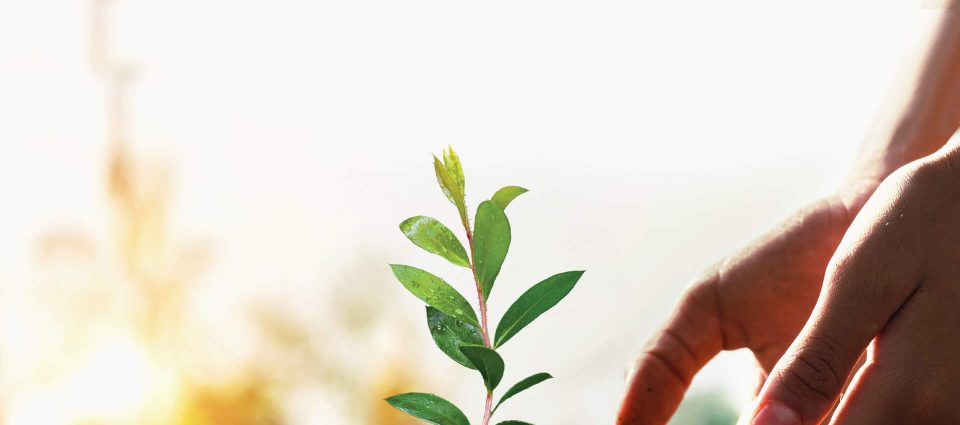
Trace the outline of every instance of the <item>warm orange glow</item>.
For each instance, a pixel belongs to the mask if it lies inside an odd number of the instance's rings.
[[[176,402],[178,385],[177,378],[154,361],[144,347],[128,334],[115,333],[104,337],[92,344],[90,352],[72,353],[78,366],[64,375],[38,385],[17,397],[10,407],[9,423],[36,424],[133,423],[161,423],[152,420],[144,422],[142,415],[154,407]]]

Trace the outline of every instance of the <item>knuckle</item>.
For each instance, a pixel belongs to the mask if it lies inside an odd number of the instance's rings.
[[[844,356],[835,342],[827,336],[812,336],[805,339],[803,347],[794,356],[780,377],[785,387],[791,392],[802,399],[828,403],[832,403],[844,385],[846,373],[841,373],[841,365],[845,364]]]
[[[681,366],[681,361],[669,352],[656,348],[649,348],[644,353],[644,361],[651,361],[655,364],[670,377],[674,379],[684,386],[689,385],[691,379]]]
[[[682,333],[668,325],[661,330],[654,338],[649,341],[642,354],[640,362],[651,361],[667,371],[680,382],[688,384],[692,377],[692,371],[696,369],[697,357],[690,344],[684,337]]]
[[[898,269],[891,266],[888,253],[894,243],[871,236],[854,248],[837,253],[825,276],[825,293],[828,301],[863,307],[886,305],[902,295],[904,280],[911,280],[909,272],[902,268]]]
[[[946,163],[946,167],[950,172],[951,179],[954,184],[960,184],[960,156],[956,153],[960,153],[960,151],[954,150],[953,154],[946,157],[945,161]]]
[[[947,199],[955,199],[960,197],[960,148],[955,148],[949,155],[941,156],[935,158],[931,162],[921,169],[921,172],[928,175],[927,180],[929,180],[929,188],[934,188],[946,191]]]
[[[957,197],[957,188],[960,181],[960,159],[955,154],[950,156],[935,155],[910,164],[902,168],[902,174],[898,180],[898,191],[904,196],[921,196],[932,192],[951,198]]]

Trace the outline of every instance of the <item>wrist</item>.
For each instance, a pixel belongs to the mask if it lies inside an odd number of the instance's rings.
[[[883,180],[870,176],[851,176],[842,183],[834,194],[836,200],[840,202],[846,210],[848,217],[852,220],[859,212],[867,201],[873,194]]]
[[[866,143],[859,153],[850,176],[847,180],[860,181],[872,181],[878,184],[891,174],[905,165],[935,153],[947,143],[949,135],[934,134],[925,130],[910,118],[903,118],[897,127],[888,134],[883,136],[877,135],[871,136],[876,141]]]
[[[842,183],[835,194],[837,199],[845,206],[850,217],[855,216],[884,180],[891,174],[901,168],[909,167],[917,171],[928,169],[940,169],[946,171],[957,177],[958,184],[960,184],[960,136],[941,146],[939,150],[920,156],[901,157],[904,159],[888,162],[888,169],[878,166],[872,169],[859,169]]]
[[[951,134],[930,131],[928,126],[920,125],[914,114],[908,114],[897,121],[896,125],[888,131],[873,134],[869,137],[872,141],[865,144],[858,155],[851,173],[839,187],[837,194],[854,216],[859,211],[883,180],[905,165],[921,161],[933,160],[937,157],[950,158],[960,161],[960,139],[956,138],[948,142]]]

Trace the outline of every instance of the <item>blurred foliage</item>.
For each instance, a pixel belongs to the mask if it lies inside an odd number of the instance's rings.
[[[200,288],[204,269],[213,262],[211,243],[199,241],[184,242],[169,225],[169,208],[173,194],[169,169],[136,162],[125,144],[116,143],[110,152],[106,182],[110,213],[108,245],[98,244],[98,238],[80,229],[62,228],[48,232],[37,241],[36,256],[46,290],[36,295],[58,321],[72,326],[59,352],[68,354],[47,356],[63,375],[75,366],[70,355],[79,346],[89,345],[90,335],[104,323],[124,323],[147,348],[152,361],[177,374],[177,401],[167,410],[139,423],[198,425],[277,425],[290,422],[282,402],[301,391],[321,390],[337,396],[340,407],[355,424],[415,424],[411,418],[390,408],[382,399],[398,391],[409,391],[420,381],[403,371],[403,359],[416,355],[402,345],[391,344],[393,351],[379,347],[375,335],[385,327],[398,336],[406,333],[403,322],[385,320],[387,295],[373,290],[388,278],[386,270],[374,271],[365,265],[383,260],[360,257],[319,285],[316,292],[291,294],[281,291],[255,301],[249,308],[248,321],[216,332],[247,334],[256,338],[252,355],[239,363],[238,369],[206,382],[193,372],[216,366],[218,360],[192,348],[199,342],[217,339],[203,330],[188,302]],[[382,353],[382,367],[357,373],[356,352]],[[308,299],[324,313],[316,316],[288,302]],[[83,420],[76,423],[108,425],[116,422]],[[67,293],[70,297],[52,296]]]
[[[367,399],[369,416],[367,423],[373,425],[418,425],[423,423],[411,416],[397,410],[382,400],[394,394],[413,390],[416,379],[404,369],[395,365],[382,372],[372,391],[378,397]]]
[[[198,242],[175,243],[168,217],[171,194],[169,174],[162,168],[137,165],[123,143],[114,143],[110,152],[106,183],[110,209],[110,235],[105,246],[97,245],[95,237],[76,229],[56,229],[41,237],[37,249],[38,265],[46,278],[42,281],[51,293],[70,293],[71,297],[55,297],[43,292],[35,295],[49,308],[48,314],[57,317],[59,323],[70,324],[70,337],[63,342],[63,351],[46,356],[66,376],[74,366],[71,354],[90,344],[94,334],[104,326],[128,329],[146,350],[150,362],[177,375],[169,379],[179,383],[174,395],[178,398],[167,412],[154,413],[144,423],[197,425],[208,424],[282,424],[282,415],[270,395],[269,381],[256,374],[249,374],[232,382],[193,382],[185,366],[210,360],[199,357],[191,347],[209,338],[193,320],[186,303],[198,288],[201,274],[211,260],[209,244]],[[129,406],[135,410],[149,406]],[[51,276],[46,270],[59,271]]]
[[[726,398],[723,392],[715,391],[696,392],[687,396],[680,406],[676,414],[668,424],[672,425],[734,425],[738,419],[738,412]]]
[[[398,344],[381,336],[390,335],[401,340],[414,333],[412,324],[399,320],[391,320],[393,310],[387,303],[389,293],[375,290],[388,277],[386,269],[370,269],[369,264],[383,259],[374,254],[361,254],[324,282],[324,292],[315,294],[296,294],[296,299],[271,299],[251,305],[251,316],[259,331],[258,357],[261,367],[266,366],[277,385],[288,389],[305,388],[318,385],[335,392],[339,407],[349,419],[347,423],[386,425],[393,424],[402,425],[419,423],[381,401],[398,389],[406,391],[425,385],[425,378],[409,374],[404,366],[420,356],[419,350],[408,344]],[[313,311],[296,307],[303,304],[323,306]]]
[[[270,295],[256,299],[246,308],[243,299],[204,298],[203,289],[230,283],[211,281],[204,274],[215,261],[213,243],[179,234],[170,215],[176,194],[172,166],[137,156],[128,130],[128,94],[136,75],[133,64],[116,62],[111,49],[110,10],[115,0],[92,0],[90,62],[94,76],[101,81],[107,103],[107,154],[104,171],[105,227],[59,226],[38,236],[33,254],[37,285],[25,286],[29,313],[36,319],[30,329],[37,341],[29,370],[19,371],[13,383],[0,388],[0,406],[7,402],[8,394],[26,393],[35,388],[56,388],[69,398],[79,393],[96,393],[112,385],[111,394],[123,395],[139,391],[124,385],[143,385],[143,397],[120,397],[130,406],[118,406],[126,413],[98,412],[96,406],[83,406],[68,425],[277,425],[299,422],[294,401],[315,405],[323,399],[332,400],[330,418],[339,418],[342,424],[413,425],[410,419],[381,401],[394,392],[418,386],[420,381],[404,372],[405,360],[419,354],[379,335],[407,335],[409,323],[385,320],[390,310],[384,307],[388,294],[374,290],[390,279],[385,270],[371,271],[365,264],[384,263],[383,258],[362,258],[307,289],[270,286]],[[207,303],[227,303],[248,320],[211,324],[203,317]],[[55,397],[42,392],[33,402],[56,411]],[[238,352],[223,349],[232,337],[249,342]],[[357,353],[371,353],[377,358],[362,360],[378,367],[357,368]],[[118,358],[132,362],[128,371],[110,363]],[[290,302],[310,299],[310,308]],[[145,376],[106,376],[102,375],[141,374]]]
[[[280,415],[271,398],[265,391],[269,386],[263,383],[253,382],[242,382],[218,387],[191,387],[184,392],[184,402],[176,423],[184,425],[278,425],[282,423],[279,419]]]
[[[160,412],[141,406],[153,416],[136,423],[199,425],[278,425],[290,422],[283,402],[301,392],[319,390],[335,395],[350,424],[404,425],[417,423],[381,401],[386,396],[418,386],[419,380],[404,372],[403,359],[417,355],[402,345],[377,342],[376,334],[389,327],[388,334],[405,335],[404,322],[385,320],[390,310],[385,306],[388,295],[373,290],[390,276],[365,266],[373,262],[383,263],[382,258],[359,257],[309,293],[289,293],[279,290],[252,303],[248,310],[248,321],[215,332],[245,334],[255,338],[254,351],[231,371],[212,377],[198,377],[195,371],[217,366],[217,360],[194,347],[218,336],[207,334],[188,301],[197,295],[205,268],[214,261],[210,243],[181,238],[169,224],[169,209],[173,193],[168,168],[137,162],[124,144],[117,143],[110,152],[106,182],[109,205],[109,238],[99,238],[79,228],[57,228],[38,238],[35,252],[42,283],[40,292],[35,294],[47,314],[70,327],[60,349],[44,358],[55,369],[44,368],[45,377],[34,375],[35,380],[55,379],[77,367],[71,354],[92,343],[92,335],[105,323],[128,328],[146,348],[151,361],[176,374],[176,401]],[[357,373],[357,352],[380,353],[379,367]],[[289,302],[308,299],[324,314],[314,314]],[[77,424],[113,425],[119,422],[78,420]]]

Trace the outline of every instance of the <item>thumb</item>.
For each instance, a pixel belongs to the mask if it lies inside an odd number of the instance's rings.
[[[878,260],[890,257],[879,252],[887,249],[871,250],[862,246],[856,252],[831,265],[816,307],[800,334],[774,368],[755,402],[740,421],[740,425],[817,425],[829,414],[846,383],[851,371],[868,345],[915,289],[917,280],[911,278],[903,268],[894,270],[898,263]]]

